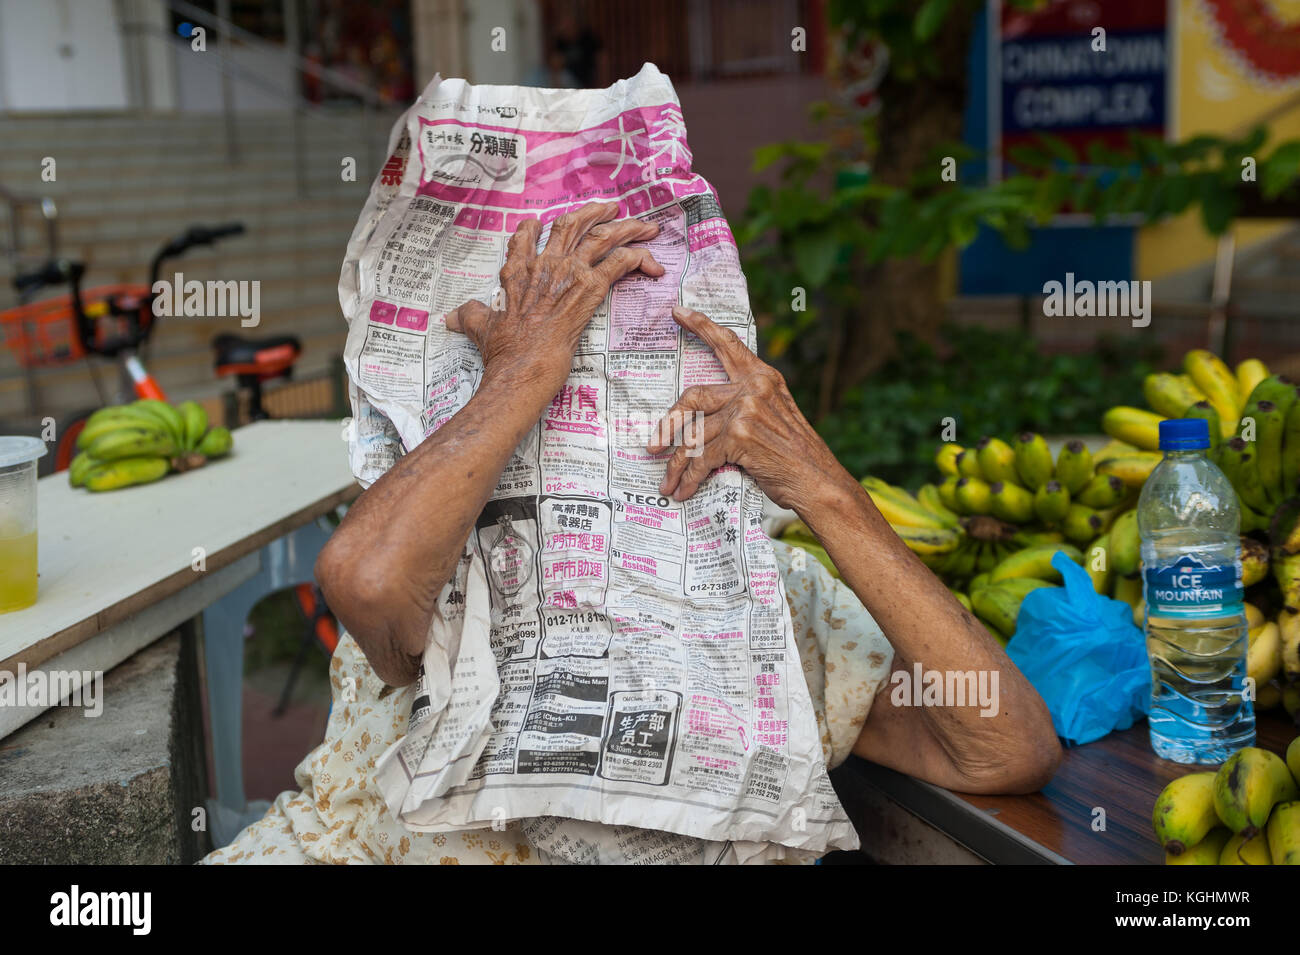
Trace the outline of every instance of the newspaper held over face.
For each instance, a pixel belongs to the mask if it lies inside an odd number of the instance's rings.
[[[728,380],[709,347],[674,324],[670,309],[679,304],[705,313],[755,347],[755,330],[735,244],[712,187],[692,171],[683,115],[669,80],[651,64],[606,90],[572,91],[486,86],[436,78],[393,128],[388,155],[349,244],[339,294],[350,327],[345,350],[354,417],[349,443],[353,472],[368,485],[467,404],[481,378],[481,357],[466,337],[446,330],[444,313],[470,299],[487,302],[498,286],[508,238],[527,217],[541,220],[540,249],[555,218],[591,201],[605,201],[660,226],[648,246],[667,274],[655,279],[636,272],[617,282],[584,331],[567,381],[508,463],[437,603],[407,734],[382,757],[377,777],[390,810],[410,829],[430,831],[503,826],[514,819],[554,861],[745,861],[858,846],[855,833],[831,789],[773,549],[760,524],[765,499],[751,478],[732,466],[716,471],[687,502],[676,502],[658,493],[668,454],[646,454],[651,429],[686,387]]]

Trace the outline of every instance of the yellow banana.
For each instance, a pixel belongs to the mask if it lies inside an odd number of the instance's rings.
[[[940,447],[934,458],[937,469],[946,477],[959,477],[960,473],[955,458],[965,450],[961,445],[953,443],[946,443]]]
[[[1220,419],[1221,437],[1228,438],[1236,432],[1241,410],[1245,402],[1245,397],[1239,393],[1236,379],[1228,368],[1218,357],[1203,349],[1188,351],[1184,357],[1184,368],[1195,384],[1215,407]]]
[[[1165,865],[1219,865],[1224,849],[1231,837],[1231,833],[1220,826],[1209,832],[1200,842],[1178,855],[1166,852]]]
[[[1152,819],[1156,838],[1168,854],[1177,857],[1198,844],[1213,830],[1221,826],[1215,807],[1215,772],[1198,772],[1180,776],[1169,783],[1159,795],[1154,806]]]
[[[1138,531],[1136,510],[1131,509],[1119,514],[1110,529],[1110,558],[1115,573],[1123,577],[1137,573],[1140,565],[1140,540]]]
[[[1247,602],[1243,602],[1244,611],[1246,616],[1248,629],[1254,629],[1262,626],[1267,621],[1263,613],[1254,604]]]
[[[1129,488],[1139,488],[1145,483],[1151,472],[1164,458],[1159,452],[1134,452],[1126,455],[1111,457],[1098,461],[1096,467],[1097,473],[1116,476]]]
[[[1267,839],[1265,833],[1260,832],[1247,840],[1240,835],[1233,835],[1227,841],[1218,860],[1219,865],[1271,865],[1272,861]]]
[[[1274,550],[1270,566],[1281,589],[1284,604],[1287,609],[1294,612],[1300,612],[1300,555],[1287,555],[1278,550]]]
[[[1140,576],[1122,576],[1116,575],[1114,581],[1113,598],[1128,604],[1134,611],[1135,622],[1139,627],[1142,625],[1137,612],[1144,602],[1143,597],[1143,582]]]
[[[1208,434],[1210,442],[1209,454],[1213,460],[1217,455],[1219,447],[1223,441],[1222,430],[1218,414],[1213,405],[1207,400],[1201,400],[1188,407],[1182,416],[1189,419],[1198,418],[1206,421]]]
[[[85,475],[84,484],[88,490],[97,492],[113,490],[137,484],[147,483],[160,479],[168,473],[170,466],[168,459],[163,457],[126,458],[98,464]]]
[[[1257,713],[1277,708],[1282,703],[1282,690],[1275,680],[1256,688],[1255,707]]]
[[[1300,726],[1300,683],[1289,683],[1282,690],[1282,705],[1287,714],[1296,724]]]
[[[958,514],[962,513],[959,503],[956,498],[955,489],[960,478],[949,475],[938,486],[938,490],[941,501],[948,510]]]
[[[1022,432],[1017,436],[1014,451],[1016,468],[1021,484],[1034,492],[1052,478],[1054,466],[1050,450],[1042,436],[1032,432]]]
[[[1269,376],[1269,371],[1263,362],[1256,359],[1246,359],[1236,365],[1235,374],[1238,396],[1249,396],[1260,382]]]
[[[960,477],[965,477],[982,480],[984,476],[978,462],[977,452],[972,449],[966,449],[957,455],[955,459]]]
[[[949,526],[945,520],[927,509],[903,490],[895,487],[879,479],[870,476],[862,479],[861,483],[868,493],[879,512],[891,525],[912,527],[941,529]]]
[[[1258,694],[1258,688],[1272,679],[1280,672],[1282,664],[1280,631],[1276,623],[1268,622],[1260,627],[1248,631],[1247,676],[1253,680]]]
[[[1267,825],[1267,840],[1272,863],[1276,865],[1300,865],[1300,801],[1288,801],[1276,806],[1273,810]]]
[[[1242,578],[1242,587],[1249,587],[1261,581],[1267,576],[1269,568],[1269,555],[1267,546],[1252,537],[1242,535],[1240,539],[1241,543]]]
[[[982,478],[990,483],[1001,482],[1015,484],[1020,480],[1016,469],[1014,449],[999,438],[986,436],[977,443],[977,459]]]
[[[1298,736],[1289,743],[1286,753],[1286,761],[1289,768],[1298,784],[1300,784],[1300,736]]]
[[[1102,429],[1108,435],[1148,451],[1156,451],[1159,447],[1159,422],[1166,420],[1165,416],[1130,406],[1117,406],[1109,409],[1103,414]]]
[[[1170,418],[1182,417],[1192,404],[1205,399],[1205,395],[1187,377],[1168,373],[1153,373],[1146,376],[1143,382],[1143,393],[1149,406],[1161,415]]]
[[[1284,609],[1278,616],[1279,633],[1282,646],[1281,653],[1283,671],[1287,679],[1293,682],[1300,681],[1300,614]]]
[[[1277,754],[1255,747],[1246,747],[1236,752],[1221,765],[1214,778],[1214,806],[1219,819],[1231,830],[1248,838],[1264,827],[1274,806],[1278,803],[1296,799],[1300,791],[1285,762]]]
[[[944,528],[921,528],[910,526],[891,525],[893,529],[909,548],[919,555],[939,555],[949,553],[957,548],[964,540],[964,536],[955,530]]]

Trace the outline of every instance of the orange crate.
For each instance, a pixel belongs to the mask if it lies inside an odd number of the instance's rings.
[[[20,306],[0,312],[0,328],[3,332],[5,347],[14,352],[21,366],[26,368],[61,365],[84,357],[85,351],[77,334],[71,294],[67,294]],[[108,314],[107,303],[109,299],[138,299],[141,307],[147,309],[150,291],[147,286],[119,284],[94,287],[83,291],[82,297],[87,313],[93,320],[97,341],[104,341],[122,334],[126,323],[121,317]],[[141,320],[146,324],[153,316],[144,313]]]

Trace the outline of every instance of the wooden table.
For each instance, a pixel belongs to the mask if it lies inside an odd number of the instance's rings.
[[[100,494],[69,487],[65,473],[38,481],[39,594],[34,606],[0,616],[0,670],[16,674],[19,666],[73,672],[108,670],[260,573],[265,547],[315,520],[360,493],[348,466],[347,447],[337,421],[263,421],[236,431],[234,453],[202,468],[146,485]],[[0,738],[40,714],[44,707],[0,707]]]
[[[892,862],[989,862],[1003,864],[1164,864],[1164,853],[1152,834],[1151,813],[1158,794],[1175,777],[1213,767],[1191,767],[1159,759],[1151,749],[1144,720],[1132,728],[1087,745],[1069,749],[1055,779],[1040,792],[1023,796],[979,796],[956,794],[855,758],[836,771],[836,782],[849,813],[865,832],[864,849]],[[1279,710],[1259,717],[1257,745],[1281,754],[1300,732]],[[1099,810],[1104,811],[1105,830],[1093,828]]]

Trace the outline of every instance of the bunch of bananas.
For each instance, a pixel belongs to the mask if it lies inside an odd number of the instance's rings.
[[[1190,773],[1171,782],[1157,798],[1153,812],[1154,833],[1166,853],[1166,865],[1300,865],[1300,736],[1287,747],[1285,759],[1271,751],[1250,747],[1237,751],[1214,772]]]
[[[1271,374],[1263,362],[1249,358],[1232,369],[1210,351],[1192,350],[1183,357],[1183,374],[1159,373],[1147,376],[1142,391],[1152,410],[1121,406],[1109,409],[1102,418],[1103,431],[1127,448],[1122,456],[1132,462],[1158,463],[1158,428],[1161,421],[1175,417],[1200,417],[1208,422],[1211,444],[1210,455],[1233,485],[1241,508],[1243,585],[1251,589],[1252,604],[1247,604],[1250,632],[1247,673],[1255,680],[1257,709],[1284,706],[1293,718],[1300,720],[1300,496],[1300,387],[1285,376]],[[1134,603],[1136,619],[1141,619],[1140,582],[1116,581],[1117,595]],[[1118,570],[1121,559],[1114,551],[1119,523],[1111,531],[1112,566]],[[1133,529],[1125,528],[1124,546],[1133,544]]]
[[[201,466],[210,459],[228,454],[234,444],[231,432],[223,427],[209,427],[206,411],[194,401],[187,401],[175,408],[165,402],[151,399],[142,399],[131,404],[106,407],[92,414],[77,438],[78,453],[69,466],[69,484],[98,492],[156,481],[172,471],[184,471]]]

